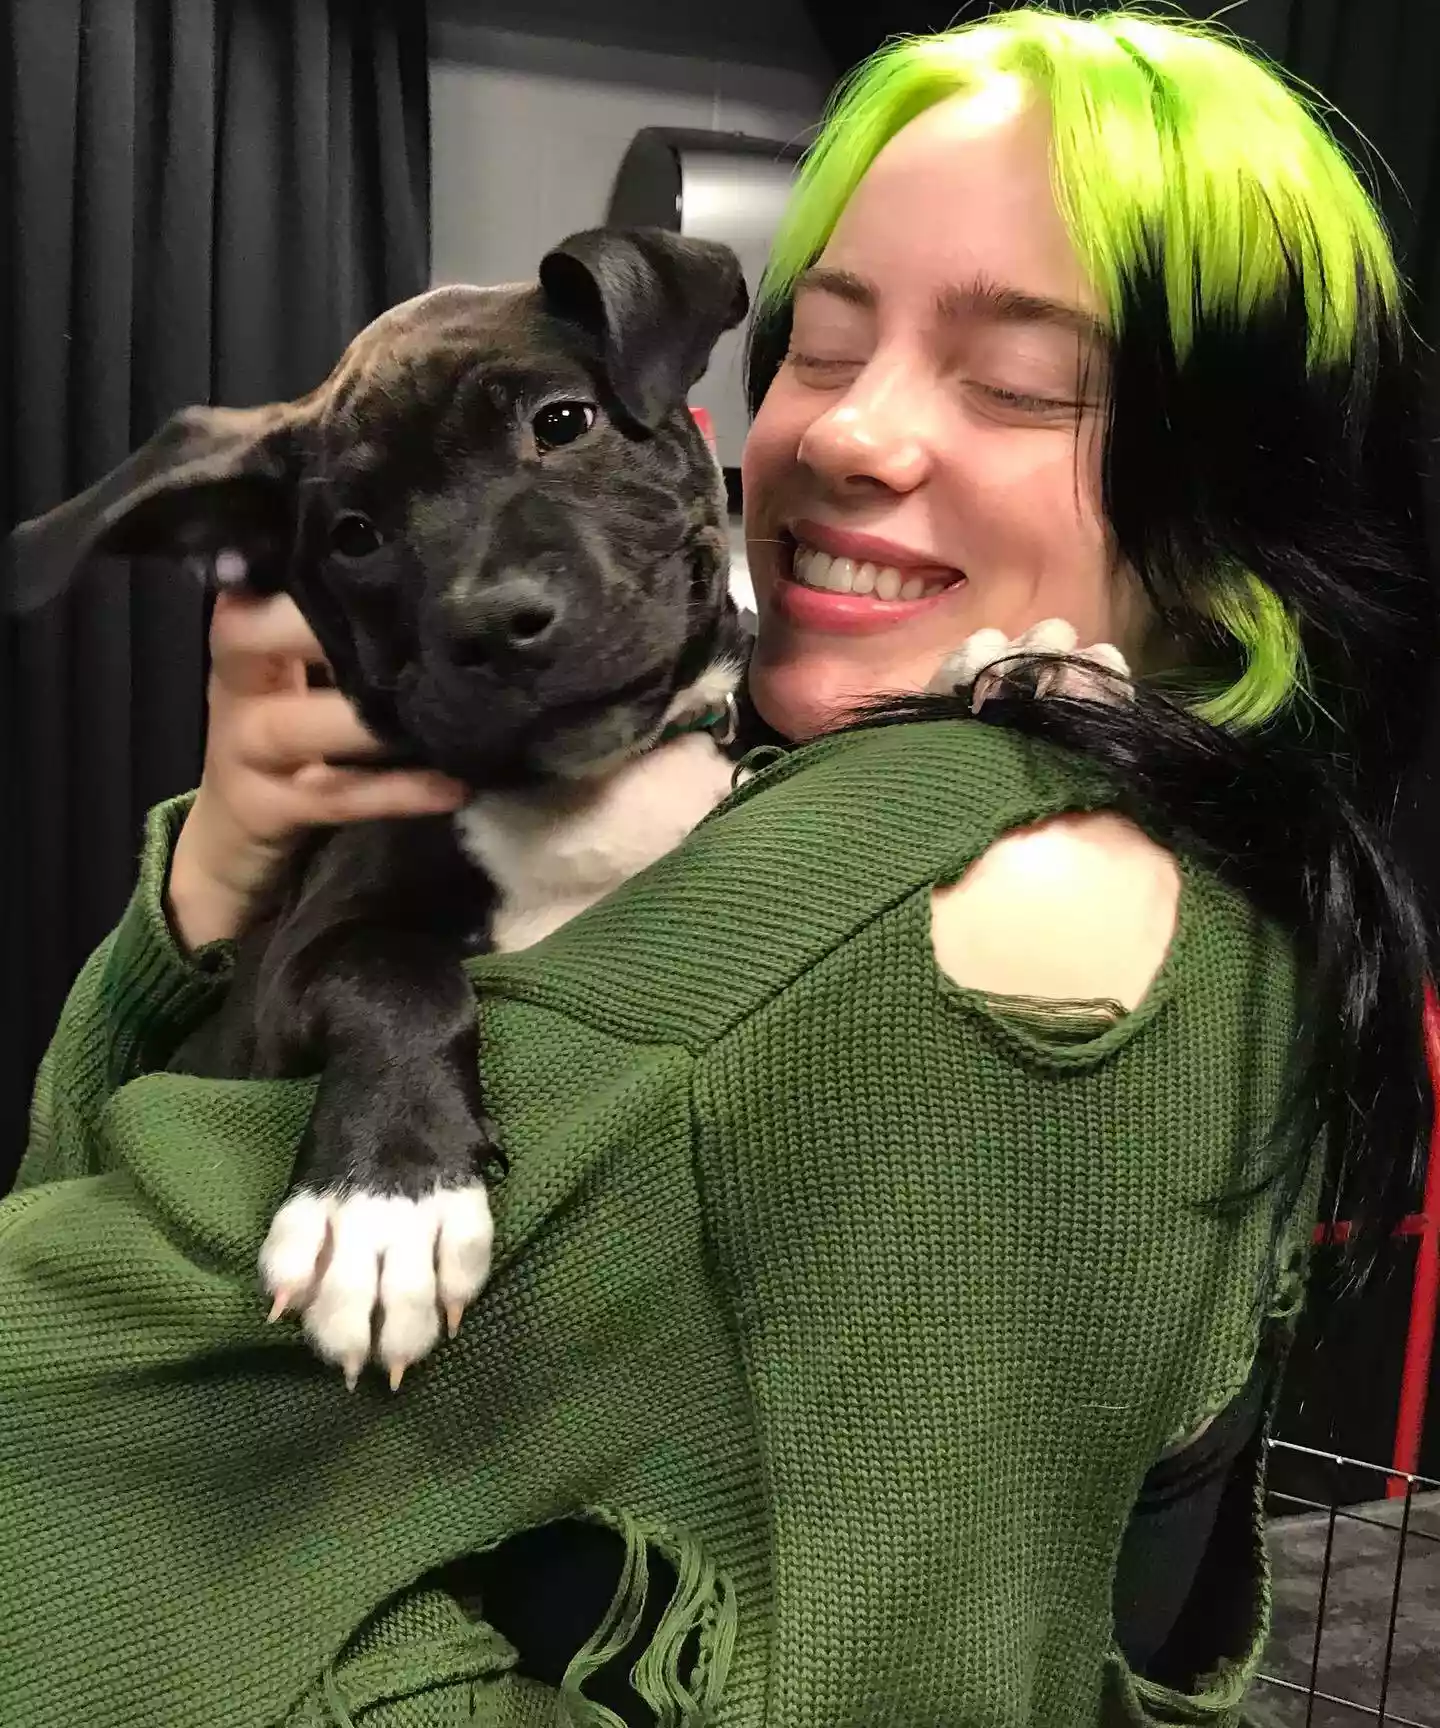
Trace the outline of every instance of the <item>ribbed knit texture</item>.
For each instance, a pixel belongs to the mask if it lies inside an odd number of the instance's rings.
[[[232,960],[232,945],[218,941],[187,957],[178,946],[163,907],[171,854],[194,794],[188,794],[155,807],[149,814],[137,888],[118,926],[91,956],[69,996],[55,1036],[40,1069],[34,1093],[30,1141],[18,1181],[21,1187],[87,1173],[102,1166],[104,1151],[96,1139],[98,1108],[108,1094],[133,1077],[163,1063],[188,1030],[202,1019],[223,988]]]
[[[28,1177],[92,1172],[26,1190],[0,1208],[0,1525],[12,1563],[0,1577],[0,1720],[9,1728],[320,1728],[609,1722],[582,1698],[588,1657],[574,1665],[565,1704],[515,1673],[510,1646],[443,1597],[434,1569],[553,1517],[598,1516],[623,1531],[632,1567],[620,1619],[643,1599],[646,1551],[665,1551],[681,1574],[645,1683],[679,1721],[733,1728],[1089,1728],[1106,1723],[1233,1722],[1263,1627],[1265,1590],[1257,1558],[1251,1640],[1218,1657],[1203,1698],[1181,1700],[1132,1679],[1110,1647],[1110,1580],[1127,1514],[1149,1465],[1240,1388],[1254,1355],[1260,1313],[1291,1293],[1262,1290],[1267,1208],[1219,1218],[1200,1204],[1230,1186],[1270,1127],[1293,1023],[1295,978],[1288,942],[1204,870],[1186,865],[1176,942],[1145,1004],[1096,1035],[1057,1043],[942,978],[929,950],[928,893],[1019,822],[1116,801],[1093,769],[979,724],[932,724],[826,740],[765,771],[670,857],[533,951],[477,962],[486,1083],[513,1161],[497,1193],[498,1268],[460,1333],[391,1395],[373,1375],[351,1396],[285,1325],[267,1328],[252,1268],[313,1101],[313,1082],[218,1084],[155,1072],[216,985],[176,952],[157,902],[178,809],[156,816],[137,903],[77,988],[48,1064]],[[686,1679],[669,1658],[700,1627],[701,1672]]]

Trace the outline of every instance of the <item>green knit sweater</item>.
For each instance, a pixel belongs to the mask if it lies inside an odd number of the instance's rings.
[[[764,771],[670,857],[531,952],[476,961],[486,1081],[513,1163],[497,1192],[497,1271],[460,1333],[391,1393],[372,1375],[351,1396],[287,1324],[268,1328],[253,1266],[311,1106],[314,1082],[212,1083],[160,1071],[223,981],[224,951],[182,959],[165,925],[160,896],[179,806],[155,813],[136,900],[76,986],[41,1078],[25,1186],[0,1209],[0,1718],[7,1728],[237,1728],[614,1723],[585,1697],[587,1675],[630,1636],[656,1551],[680,1576],[634,1682],[663,1720],[728,1728],[1093,1728],[1093,1724],[1232,1723],[1262,1636],[1266,1593],[1261,1560],[1199,1696],[1183,1699],[1129,1675],[1110,1638],[1110,1593],[1118,1545],[1141,1480],[1162,1450],[1226,1402],[1246,1378],[1263,1321],[1289,1294],[1265,1285],[1266,1206],[1222,1216],[1202,1206],[1243,1171],[1271,1121],[1292,1026],[1295,973],[1289,943],[1202,868],[1185,863],[1177,936],[1146,1003],[1099,1036],[1061,1045],[1031,1034],[937,972],[928,940],[928,896],[1011,826],[1117,799],[1093,768],[992,727],[935,722],[825,740]],[[516,1673],[514,1649],[445,1588],[444,1564],[560,1516],[603,1519],[624,1536],[628,1563],[612,1611],[555,1693]]]

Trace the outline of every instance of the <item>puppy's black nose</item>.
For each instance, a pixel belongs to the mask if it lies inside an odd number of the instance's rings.
[[[550,585],[532,576],[520,574],[451,591],[445,602],[451,655],[460,664],[480,665],[490,661],[544,664],[553,653],[553,639],[564,610],[563,601]]]

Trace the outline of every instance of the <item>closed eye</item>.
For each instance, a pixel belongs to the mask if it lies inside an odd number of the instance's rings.
[[[785,358],[793,368],[820,375],[830,375],[851,374],[857,371],[863,363],[857,360],[826,358],[806,354],[792,350]]]
[[[1042,410],[1054,410],[1062,407],[1074,411],[1079,405],[1060,396],[1035,396],[1028,391],[1007,391],[1002,384],[981,384],[980,389],[996,403],[1003,403],[1006,408],[1017,408],[1024,413],[1038,413]]]
[[[986,384],[976,384],[976,388],[989,400],[1018,414],[1037,415],[1064,413],[1074,414],[1081,405],[1073,399],[1048,397]]]

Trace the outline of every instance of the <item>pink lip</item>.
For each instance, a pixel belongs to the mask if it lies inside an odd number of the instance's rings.
[[[931,557],[885,539],[858,532],[833,528],[810,521],[797,521],[789,526],[793,538],[833,556],[893,567],[915,574],[955,576],[961,574],[957,569]]]
[[[773,591],[773,603],[782,616],[802,629],[838,635],[872,635],[899,628],[945,601],[953,587],[913,601],[880,601],[872,595],[855,595],[815,589],[794,580],[789,568],[789,551]],[[833,556],[891,566],[915,574],[960,576],[953,567],[920,559],[911,550],[872,536],[831,529],[809,522],[796,522],[790,532],[795,538]]]

